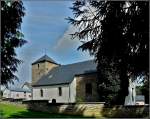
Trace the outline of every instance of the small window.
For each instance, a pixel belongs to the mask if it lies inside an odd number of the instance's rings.
[[[85,87],[86,96],[87,95],[92,95],[92,84],[91,83],[87,83]]]
[[[134,97],[133,92],[134,88],[132,88],[132,101],[134,101]]]
[[[62,96],[62,88],[60,87],[58,88],[59,94],[59,96]]]
[[[39,63],[38,65],[38,70],[39,68]]]
[[[26,92],[24,92],[24,97],[26,97]]]
[[[41,88],[40,93],[41,97],[43,97],[43,90]]]
[[[19,94],[15,95],[18,97],[19,97]]]

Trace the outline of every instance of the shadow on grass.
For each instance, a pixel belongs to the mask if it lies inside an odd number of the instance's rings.
[[[21,111],[17,113],[15,113],[9,116],[9,118],[89,118],[87,117],[80,115],[76,115],[62,114],[58,114],[45,112],[41,112],[29,110],[25,111]],[[92,117],[88,117],[90,118]]]
[[[4,113],[3,110],[0,109],[0,118],[3,118],[4,117]]]

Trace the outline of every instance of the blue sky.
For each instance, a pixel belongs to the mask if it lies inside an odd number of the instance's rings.
[[[61,64],[68,64],[76,62],[88,60],[93,58],[89,56],[88,52],[77,51],[77,47],[81,44],[78,40],[70,40],[71,36],[69,34],[74,32],[74,27],[69,24],[67,20],[64,19],[68,17],[69,16],[73,17],[72,11],[68,8],[72,6],[72,1],[61,1],[63,0],[57,1],[59,0],[53,1],[52,0],[46,1],[41,1],[35,0],[37,1],[24,1],[25,12],[26,14],[23,20],[21,31],[22,31],[25,37],[24,38],[29,42],[22,47],[16,49],[18,57],[19,58],[25,62],[19,66],[18,71],[16,74],[19,78],[19,82],[15,82],[15,86],[19,86],[25,82],[26,81],[31,81],[31,63],[33,62],[45,54],[45,50],[46,50],[46,54],[56,61],[57,62]]]

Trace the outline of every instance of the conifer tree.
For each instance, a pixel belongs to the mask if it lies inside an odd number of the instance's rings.
[[[106,103],[124,104],[125,98],[128,94],[129,77],[134,76],[135,78],[142,75],[148,75],[149,59],[149,2],[147,1],[99,1],[93,0],[89,1],[81,0],[74,2],[71,8],[74,14],[74,18],[68,17],[67,20],[78,29],[76,32],[72,33],[72,38],[78,38],[83,44],[77,48],[84,51],[88,50],[90,54],[95,56],[95,59],[97,63],[97,68],[99,80],[99,92],[103,99],[105,99]]]
[[[22,18],[25,14],[23,5],[22,1],[16,0],[17,1],[6,0],[5,1],[1,1],[1,84],[7,86],[8,83],[13,83],[14,81],[14,79],[18,79],[16,75],[14,74],[17,70],[18,65],[22,62],[22,61],[18,59],[15,50],[18,47],[20,47],[26,43],[27,42],[23,39],[23,35],[20,30],[21,28]]]

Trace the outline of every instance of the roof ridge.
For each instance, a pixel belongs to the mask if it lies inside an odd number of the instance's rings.
[[[92,60],[88,60],[77,62],[68,64],[62,65],[60,66],[66,66],[71,65],[78,64],[86,62],[94,61],[95,63],[94,59]]]

